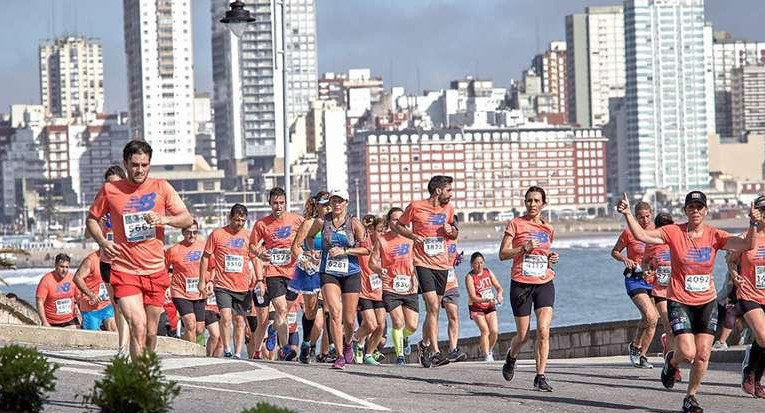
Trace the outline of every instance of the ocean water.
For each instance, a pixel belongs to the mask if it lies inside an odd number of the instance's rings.
[[[555,327],[639,318],[639,314],[626,294],[622,275],[623,265],[610,257],[610,250],[615,242],[617,234],[602,236],[556,240],[552,249],[560,253],[560,261],[556,268],[556,295],[555,310],[552,326]],[[500,332],[515,332],[515,325],[508,299],[511,261],[500,262],[497,256],[500,240],[492,241],[468,242],[459,245],[459,250],[464,251],[465,261],[456,269],[460,283],[460,337],[471,337],[479,334],[477,327],[469,317],[463,276],[469,271],[469,255],[478,250],[486,256],[486,264],[497,276],[505,291],[505,304],[498,309]],[[0,275],[10,286],[0,285],[0,291],[13,292],[33,304],[36,285],[43,274],[50,270],[41,268],[0,271]],[[719,291],[724,281],[726,270],[724,252],[717,255],[714,277]],[[442,313],[439,332],[442,339],[446,338],[446,316]],[[424,316],[424,303],[421,302],[421,324]],[[420,338],[418,332],[413,339]]]

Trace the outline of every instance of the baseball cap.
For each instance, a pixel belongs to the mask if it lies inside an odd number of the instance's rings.
[[[330,198],[335,197],[339,197],[346,201],[349,200],[349,194],[347,190],[343,189],[335,189],[330,192]]]
[[[703,207],[707,207],[707,200],[706,196],[703,192],[699,191],[691,191],[686,195],[685,200],[684,207],[687,207],[692,204],[695,203],[701,204]]]
[[[330,196],[328,192],[319,192],[314,196],[314,200],[320,205],[325,205],[329,203],[329,200]]]

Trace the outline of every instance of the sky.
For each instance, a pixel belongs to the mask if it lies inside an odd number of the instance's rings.
[[[449,81],[469,75],[493,79],[496,86],[508,86],[510,79],[520,77],[521,71],[528,67],[534,55],[544,50],[550,41],[565,40],[565,15],[583,12],[586,6],[622,4],[619,0],[316,0],[319,72],[344,72],[351,68],[371,68],[374,74],[383,77],[386,87],[405,86],[410,94],[420,90],[448,88]],[[127,94],[121,0],[0,0],[4,11],[0,15],[0,96],[0,112],[7,112],[11,103],[39,104],[38,46],[42,40],[66,34],[78,34],[100,39],[103,45],[106,107],[108,111],[127,110]],[[760,0],[706,0],[706,17],[717,30],[730,31],[735,37],[765,41],[765,8]],[[212,92],[212,76],[210,0],[192,0],[195,77],[195,89],[200,92]]]

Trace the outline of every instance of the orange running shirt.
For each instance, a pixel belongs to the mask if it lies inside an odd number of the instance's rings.
[[[620,235],[619,240],[622,244],[626,246],[627,254],[627,258],[632,260],[641,265],[643,255],[645,251],[646,245],[642,242],[637,240],[629,229],[625,229]]]
[[[369,267],[369,263],[370,255],[359,256],[358,259],[361,270],[361,287],[360,298],[375,301],[382,301],[382,286],[383,282],[380,275],[372,272]],[[360,246],[372,250],[371,239],[367,235],[367,238],[360,242]]]
[[[205,243],[198,238],[193,244],[187,244],[184,242],[177,243],[166,250],[165,255],[167,268],[173,267],[171,282],[171,298],[181,298],[194,301],[202,299],[199,293],[198,287],[199,275],[199,265],[204,251]]]
[[[714,265],[717,251],[723,248],[730,234],[725,231],[705,225],[701,237],[692,239],[687,231],[687,224],[671,224],[659,228],[662,240],[669,246],[671,258],[671,275],[667,298],[684,304],[693,306],[706,304],[716,299],[716,292],[713,279]]]
[[[643,262],[647,263],[650,269],[654,270],[655,274],[652,285],[653,287],[651,295],[655,297],[667,298],[667,292],[669,283],[671,279],[672,270],[670,247],[666,244],[657,245],[651,244],[646,246],[643,258]]]
[[[271,261],[264,263],[266,277],[285,277],[291,279],[294,275],[296,262],[291,253],[291,246],[298,229],[304,220],[303,216],[293,213],[284,213],[281,219],[276,219],[273,215],[269,215],[257,221],[253,228],[250,239],[250,245],[258,246],[262,240],[264,246],[268,252]]]
[[[447,240],[447,251],[449,259],[451,266],[448,271],[447,282],[445,289],[447,291],[458,288],[459,286],[455,268],[454,269],[454,264],[458,254],[458,249],[456,241],[452,240]]]
[[[765,306],[765,237],[757,236],[756,241],[756,245],[754,249],[743,252],[741,256],[741,262],[740,275],[745,279],[736,291],[738,300],[746,300],[755,302]]]
[[[413,260],[413,248],[414,242],[407,238],[399,235],[392,231],[390,231],[378,238],[379,249],[380,253],[381,267],[387,271],[387,274],[382,274],[383,288],[384,291],[400,295],[406,295],[417,294],[418,288],[418,280],[415,271]]]
[[[165,266],[164,247],[164,228],[160,226],[153,227],[147,224],[143,216],[151,210],[161,215],[176,215],[187,211],[184,203],[170,184],[162,179],[147,178],[143,184],[137,185],[124,180],[104,184],[89,211],[90,218],[99,219],[108,213],[110,214],[114,235],[114,241],[123,252],[113,259],[112,271],[133,275],[152,275],[163,271]]]
[[[451,204],[433,207],[427,199],[410,203],[399,220],[399,224],[406,226],[411,224],[413,234],[426,238],[424,244],[414,244],[414,265],[437,270],[447,270],[452,267],[447,253],[446,236],[443,227],[444,223],[454,224],[454,211]]]
[[[513,264],[511,270],[511,279],[516,282],[528,284],[543,284],[553,280],[555,273],[548,266],[548,261],[547,257],[553,241],[554,235],[553,227],[547,223],[537,224],[530,221],[528,217],[524,216],[513,219],[509,222],[505,230],[505,234],[512,238],[512,248],[518,248],[529,239],[534,239],[539,243],[539,247],[528,253],[522,252],[513,258]]]
[[[47,321],[51,324],[61,324],[71,321],[74,317],[76,304],[75,299],[77,289],[73,282],[73,273],[69,272],[61,281],[57,281],[53,272],[49,272],[42,277],[37,287],[35,297],[44,300],[44,310]]]
[[[249,243],[250,233],[244,228],[233,234],[226,227],[216,229],[211,233],[206,242],[204,251],[215,264],[215,276],[213,280],[215,287],[222,288],[234,292],[245,292],[249,289],[251,278],[249,254]]]
[[[102,309],[110,305],[109,295],[106,286],[101,277],[100,266],[100,255],[99,251],[93,251],[85,257],[86,258],[82,261],[86,263],[88,272],[83,278],[87,288],[103,300],[99,304],[95,305],[90,304],[90,300],[88,296],[84,294],[79,295],[78,305],[81,312],[85,313]]]

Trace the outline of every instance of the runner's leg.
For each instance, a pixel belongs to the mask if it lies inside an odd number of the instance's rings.
[[[222,342],[224,347],[224,351],[231,351],[232,319],[232,308],[225,308],[221,307],[220,310],[221,319],[219,323],[220,327],[220,334]]]
[[[435,291],[430,291],[422,294],[426,308],[426,313],[425,320],[423,324],[423,341],[431,347],[433,353],[437,353],[440,352],[438,345],[438,319],[440,308],[441,297],[438,296]]]
[[[689,395],[695,395],[707,370],[713,341],[714,341],[714,334],[700,333],[694,336],[695,353],[693,357],[693,362],[691,367],[690,378],[687,393]]]
[[[331,331],[332,339],[336,349],[340,354],[343,350],[343,313],[342,315],[343,305],[341,299],[341,290],[339,285],[331,283],[327,283],[321,287],[325,304],[328,308],[328,313],[330,317],[329,330]],[[325,351],[324,347],[321,351]]]
[[[479,340],[479,345],[481,352],[481,356],[487,356],[489,351],[489,329],[485,319],[484,314],[480,313],[473,313],[473,320],[478,328],[480,333]]]
[[[447,303],[444,307],[447,317],[448,321],[448,325],[449,351],[456,350],[458,345],[459,331],[459,310],[458,306],[454,303]]]
[[[126,321],[129,327],[130,353],[133,359],[144,352],[146,341],[146,314],[143,305],[143,297],[141,293],[120,298],[118,302],[122,312],[125,316]]]
[[[194,312],[192,312],[181,317],[182,322],[185,330],[181,338],[190,342],[196,342],[196,331],[197,325],[196,318]]]
[[[206,354],[208,357],[212,357],[216,356],[216,351],[221,341],[219,323],[218,321],[207,326],[206,328],[208,332],[208,339],[206,345]]]
[[[535,351],[536,355],[536,366],[537,374],[544,374],[549,354],[549,341],[550,327],[553,315],[553,307],[543,307],[535,310],[537,322]]]
[[[356,323],[356,312],[358,304],[359,293],[342,293],[342,309],[343,331],[345,335],[344,341],[350,343],[350,339],[353,335]]]
[[[499,329],[498,324],[497,310],[486,315],[485,316],[489,330],[489,352],[492,354],[498,339],[498,333]]]
[[[155,351],[157,343],[157,330],[160,317],[164,309],[161,307],[150,305],[145,306],[146,322],[146,348],[151,351]]]
[[[528,336],[530,325],[530,316],[521,316],[519,317],[515,317],[515,323],[517,331],[516,334],[511,341],[510,347],[510,351],[509,356],[516,359],[521,350],[528,340]]]
[[[658,315],[654,305],[653,301],[649,295],[644,293],[633,295],[632,300],[639,311],[641,315],[641,321],[636,335],[633,341],[633,345],[639,348],[642,356],[645,356],[651,342],[655,333],[655,330],[658,319]]]
[[[241,356],[241,351],[244,345],[244,336],[246,325],[246,315],[234,314],[233,317],[234,326],[233,324],[234,334],[234,356]]]

